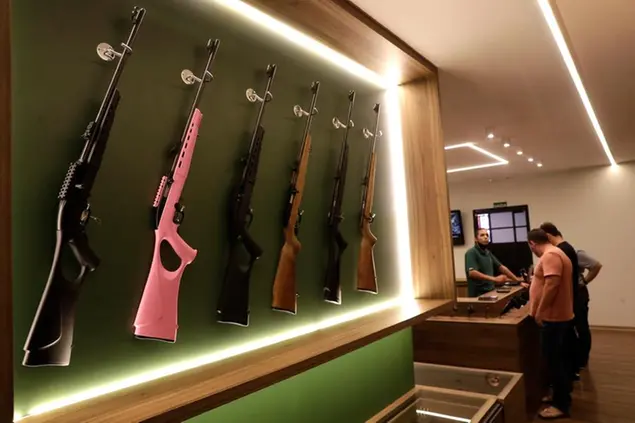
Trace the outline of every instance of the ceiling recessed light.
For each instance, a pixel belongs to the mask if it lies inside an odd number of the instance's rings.
[[[523,155],[523,153],[520,149],[516,154],[520,156],[521,155]]]
[[[530,156],[527,160],[529,161],[527,162],[534,162],[534,159],[531,157]]]
[[[508,148],[512,145],[510,143],[506,142],[502,145],[506,148]]]
[[[493,139],[495,135],[491,132],[487,134],[487,138],[489,139]]]
[[[603,149],[605,154],[611,165],[615,166],[617,165],[593,108],[590,100],[586,91],[572,55],[557,18],[552,7],[550,0],[537,0],[554,39],[580,97],[585,109]]]
[[[541,163],[537,163],[537,167],[543,167],[543,164]]]

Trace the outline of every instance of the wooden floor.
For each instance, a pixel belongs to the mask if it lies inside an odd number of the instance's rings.
[[[589,368],[581,374],[581,381],[576,383],[574,389],[573,404],[571,412],[572,419],[557,420],[564,423],[635,423],[635,331],[620,331],[594,330],[593,335],[593,348]],[[544,422],[544,420],[537,418],[533,422]]]

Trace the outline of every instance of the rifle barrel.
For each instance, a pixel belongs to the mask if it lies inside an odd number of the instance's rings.
[[[189,129],[190,123],[199,104],[205,84],[213,79],[213,76],[210,70],[220,45],[220,40],[216,38],[213,42],[210,38],[207,46],[209,54],[204,70],[198,81],[198,86],[195,97],[193,101],[183,133],[179,144],[182,145],[186,138]],[[179,155],[177,154],[174,159],[170,172],[170,176],[174,174],[177,165],[179,161]]]
[[[133,24],[126,42],[122,44],[123,50],[119,57],[118,62],[103,99],[95,119],[95,127],[101,126],[101,120],[103,120],[106,110],[120,79],[127,57],[133,52],[132,47],[136,38],[139,28],[147,11],[143,8],[134,7],[132,19]],[[91,139],[86,142],[78,162],[84,162],[89,161],[92,149],[92,145],[96,140]]]
[[[271,100],[270,90],[277,71],[277,64],[271,64],[267,66],[267,74],[268,78],[262,101],[259,109],[254,129],[250,143],[249,151],[249,155],[251,155],[256,141],[257,135],[257,130],[261,123],[264,114],[266,103]]]

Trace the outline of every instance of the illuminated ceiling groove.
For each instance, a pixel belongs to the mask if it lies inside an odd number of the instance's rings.
[[[557,6],[554,0],[537,0],[543,15],[570,75],[596,134],[609,161],[612,166],[617,165],[593,108],[589,97],[584,86],[568,44],[563,31],[566,31],[562,18],[558,19],[557,15]]]
[[[451,150],[461,148],[469,148],[479,153],[495,160],[494,162],[478,165],[464,167],[458,168],[447,169],[447,173],[454,173],[458,172],[474,170],[491,167],[505,165],[509,164],[509,161],[499,156],[494,154],[487,150],[478,146],[471,142],[467,142],[465,143],[457,144],[446,146],[444,150]]]
[[[406,192],[405,167],[403,159],[403,144],[396,69],[391,71],[388,75],[382,76],[286,24],[239,0],[206,0],[221,5],[254,23],[290,41],[348,72],[385,90],[388,116],[388,131],[390,135],[391,186],[394,197],[394,209],[397,216],[395,229],[398,235],[397,248],[400,288],[400,294],[395,298],[362,308],[337,315],[318,322],[301,326],[268,336],[264,336],[250,342],[234,346],[224,350],[211,352],[195,358],[174,363],[170,365],[94,387],[87,390],[56,398],[27,410],[15,410],[14,422],[84,401],[127,388],[249,352],[321,330],[393,307],[407,308],[412,305],[413,293]]]

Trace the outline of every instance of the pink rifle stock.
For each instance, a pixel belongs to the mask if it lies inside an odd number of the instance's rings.
[[[200,124],[203,115],[198,108],[193,114],[186,137],[179,153],[179,160],[175,169],[172,183],[158,227],[155,231],[155,242],[152,263],[134,323],[134,333],[136,337],[154,339],[175,343],[178,326],[177,320],[178,314],[178,295],[180,282],[186,266],[194,260],[197,254],[197,250],[191,248],[180,236],[177,231],[179,225],[174,222],[175,208],[180,199],[189,171]],[[181,260],[179,268],[173,272],[163,268],[160,252],[160,246],[163,241],[168,242]],[[162,194],[166,177],[164,175],[155,200],[155,206]]]

